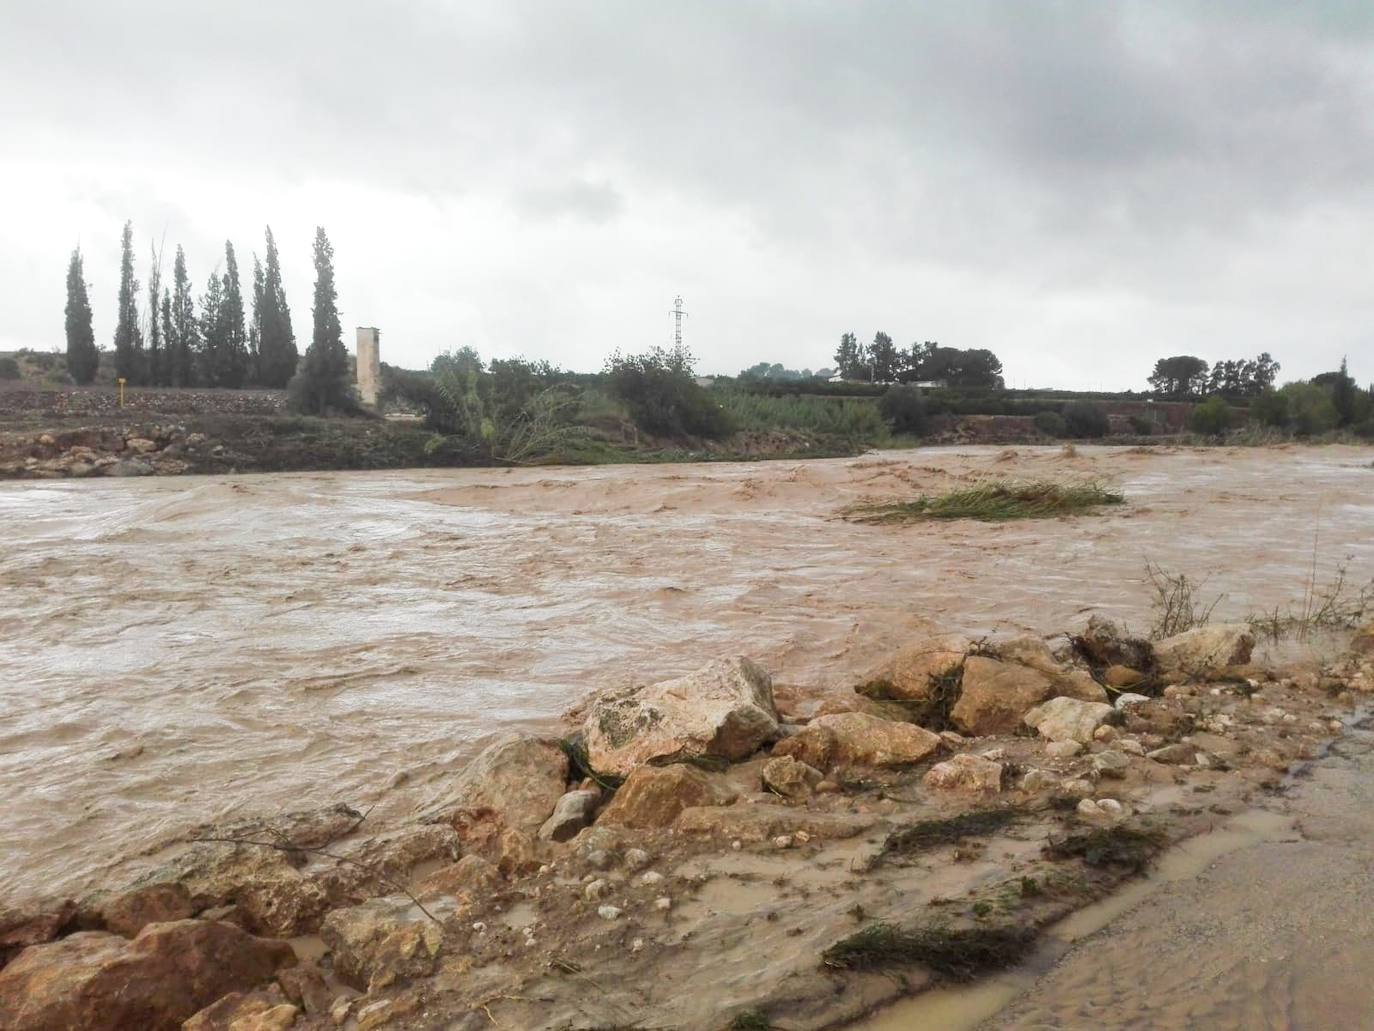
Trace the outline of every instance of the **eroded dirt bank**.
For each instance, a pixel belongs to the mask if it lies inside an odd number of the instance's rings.
[[[1354,576],[1374,568],[1374,451],[1356,448],[1176,451],[992,449],[891,453],[859,459],[752,465],[305,475],[0,485],[6,545],[1,555],[0,786],[10,800],[0,834],[7,898],[87,887],[125,857],[232,814],[347,802],[387,819],[421,806],[499,730],[552,728],[559,713],[596,688],[683,673],[718,655],[749,654],[783,681],[817,689],[844,687],[893,644],[931,627],[971,633],[1073,625],[1090,608],[1142,627],[1150,604],[1139,584],[1144,560],[1207,574],[1231,615],[1292,601],[1307,576],[1315,530],[1320,577],[1348,558]],[[1120,511],[1065,521],[882,528],[849,525],[834,516],[853,500],[935,490],[988,475],[1105,478],[1123,486],[1130,501]]]

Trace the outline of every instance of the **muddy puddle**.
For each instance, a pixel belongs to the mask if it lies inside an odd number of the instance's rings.
[[[992,1031],[1002,1029],[1255,1028],[1285,1031],[1374,1027],[1374,990],[1364,973],[1374,961],[1370,893],[1360,873],[1374,857],[1374,736],[1368,718],[1317,762],[1299,766],[1277,797],[1167,851],[1148,876],[1050,926],[1031,959],[1010,972],[968,986],[936,989],[895,1004],[853,1025],[853,1031]]]
[[[1374,449],[1176,450],[968,448],[884,453],[858,459],[725,465],[299,474],[105,481],[9,482],[0,487],[0,786],[9,802],[0,831],[1,899],[81,889],[124,860],[214,818],[346,801],[389,817],[421,805],[485,742],[505,729],[556,729],[560,712],[597,687],[684,673],[719,655],[748,653],[790,685],[842,687],[909,635],[931,627],[975,633],[1077,625],[1093,609],[1145,628],[1150,600],[1141,583],[1145,560],[1209,576],[1223,618],[1291,602],[1309,573],[1315,536],[1319,578],[1347,562],[1353,579],[1374,576]],[[853,501],[944,489],[989,476],[1107,479],[1124,487],[1129,504],[1098,517],[1001,525],[962,523],[901,528],[848,525],[835,514]]]

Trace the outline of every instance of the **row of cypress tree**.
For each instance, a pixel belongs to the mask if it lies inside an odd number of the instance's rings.
[[[116,376],[124,378],[132,385],[284,388],[296,372],[299,356],[282,279],[278,252],[270,227],[266,228],[264,261],[254,255],[251,316],[246,318],[237,260],[232,242],[226,241],[223,271],[216,270],[209,278],[196,310],[183,248],[177,247],[170,290],[162,285],[160,254],[155,248],[148,286],[146,320],[141,320],[138,307],[139,281],[135,278],[132,223],[123,227],[114,350]],[[66,326],[68,371],[78,385],[92,382],[100,360],[92,329],[89,286],[85,279],[83,257],[79,248],[72,253],[67,274]],[[321,228],[316,235],[317,266],[322,240],[331,262],[328,277],[332,292],[332,252]]]

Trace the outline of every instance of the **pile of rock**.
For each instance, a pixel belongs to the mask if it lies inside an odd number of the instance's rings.
[[[186,472],[195,457],[223,453],[223,447],[208,441],[204,434],[186,431],[185,427],[176,425],[149,425],[127,429],[85,428],[40,434],[32,438],[8,443],[0,457],[0,477],[33,478],[169,475]]]
[[[418,810],[413,822],[349,850],[347,864],[311,859],[356,834],[363,815],[346,806],[226,826],[125,891],[0,917],[0,1027],[288,1027],[305,1017],[365,1028],[405,1019],[410,1011],[396,987],[435,974],[450,958],[466,971],[535,947],[546,924],[494,919],[507,897],[539,900],[544,921],[556,899],[564,920],[618,928],[674,912],[680,875],[653,868],[670,850],[697,847],[793,849],[862,834],[883,819],[872,795],[859,801],[857,783],[896,782],[938,810],[965,796],[1003,796],[1025,806],[1045,792],[1069,799],[1072,819],[1107,825],[1132,816],[1131,784],[1220,769],[1236,751],[1234,717],[1207,703],[1216,682],[1246,686],[1230,699],[1258,723],[1287,720],[1246,678],[1254,638],[1245,626],[1202,627],[1151,646],[1096,620],[1069,648],[1026,636],[992,643],[943,636],[912,644],[881,664],[853,691],[805,713],[780,711],[770,675],[746,658],[721,659],[686,677],[605,692],[590,701],[567,740],[512,735],[492,743]],[[324,965],[299,960],[276,939],[318,934],[329,955]],[[909,721],[912,712],[935,718],[930,727]]]

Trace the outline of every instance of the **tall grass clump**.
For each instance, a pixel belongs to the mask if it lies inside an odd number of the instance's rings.
[[[882,442],[888,437],[888,427],[874,398],[828,397],[802,395],[774,396],[722,389],[717,396],[722,408],[739,430],[754,431],[789,430],[836,436],[856,442],[874,444]]]
[[[1094,511],[1100,507],[1125,503],[1124,495],[1095,482],[1064,485],[1045,481],[1018,483],[1006,481],[993,481],[938,496],[922,496],[914,501],[857,505],[844,514],[852,521],[866,523],[902,523],[930,520],[970,519],[988,522],[1057,517]]]

